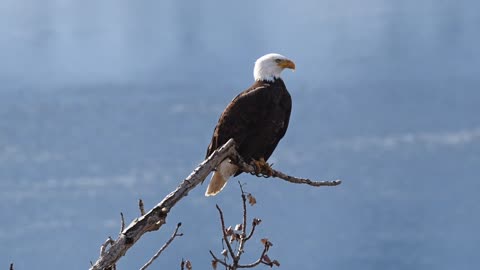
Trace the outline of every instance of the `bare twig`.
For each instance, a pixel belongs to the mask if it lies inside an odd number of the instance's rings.
[[[248,240],[252,237],[255,231],[256,226],[259,224],[260,224],[261,220],[262,219],[254,218],[252,222],[252,229],[250,233],[246,238],[245,240],[247,241]]]
[[[139,199],[138,205],[139,203],[139,208],[141,215],[141,216],[145,215],[144,204],[142,199]]]
[[[288,175],[276,170],[273,170],[273,175],[271,176],[285,180],[292,183],[302,184],[306,184],[312,186],[318,187],[323,186],[335,186],[340,185],[342,181],[338,179],[337,180],[329,181],[313,181],[309,179],[305,178],[300,178]]]
[[[239,244],[237,255],[238,259],[240,257],[244,250],[244,245],[247,240],[246,232],[247,224],[247,215],[246,200],[246,196],[241,183],[238,181],[241,191],[242,202],[243,210],[243,214],[241,234]]]
[[[219,213],[221,222],[223,237],[223,239],[225,243],[226,244],[231,257],[234,258],[235,258],[235,254],[232,247],[231,246],[229,241],[228,240],[227,231],[225,225],[223,213],[219,206],[217,204],[216,207]]]
[[[154,260],[158,258],[160,254],[164,251],[177,236],[183,236],[183,233],[178,233],[178,231],[181,225],[181,223],[178,223],[175,230],[169,239],[157,252],[145,265],[140,268],[140,270],[144,270],[153,263]]]
[[[125,228],[125,223],[124,216],[122,212],[120,212],[121,218],[121,229],[119,234],[121,234]]]
[[[250,264],[244,265],[237,265],[237,268],[252,268],[257,266],[258,265],[263,262],[263,259],[268,250],[268,248],[266,244],[258,260]]]
[[[12,262],[10,265],[10,269],[9,267],[10,270],[14,270],[14,265]]]
[[[114,242],[114,240],[109,236],[106,240],[101,246],[100,251],[100,255],[102,256],[106,254],[107,248],[108,245],[112,245]]]

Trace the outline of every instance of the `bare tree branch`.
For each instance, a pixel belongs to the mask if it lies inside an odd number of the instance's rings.
[[[138,205],[139,203],[139,208],[141,215],[141,216],[145,215],[144,204],[142,199],[139,199]]]
[[[263,260],[263,259],[268,250],[268,246],[267,248],[266,244],[258,260],[250,264],[244,265],[237,265],[237,268],[251,268],[255,267],[264,261]]]
[[[247,240],[246,232],[247,224],[247,215],[246,200],[246,196],[241,183],[238,181],[241,191],[242,203],[243,209],[243,213],[241,234],[239,244],[237,255],[238,259],[244,251],[244,245]]]
[[[183,236],[183,233],[178,233],[178,231],[181,225],[181,223],[178,223],[175,230],[169,239],[157,252],[145,265],[140,268],[140,270],[144,270],[148,268],[153,262],[154,260],[158,258],[160,254],[164,251],[177,236]]]
[[[121,234],[125,228],[125,223],[124,216],[122,212],[120,212],[121,218],[121,227],[119,235],[120,234]]]
[[[270,176],[261,174],[257,174],[253,165],[246,163],[237,153],[232,159],[237,166],[243,171],[260,177],[268,178],[272,177],[281,179],[287,181],[291,183],[302,184],[306,184],[312,186],[318,187],[323,186],[336,186],[341,184],[341,180],[337,179],[338,180],[319,181],[315,181],[305,178],[300,178],[288,175],[282,172],[276,170],[272,168],[272,175]]]
[[[221,147],[216,150],[191,173],[188,177],[184,179],[176,189],[169,194],[159,203],[149,211],[131,222],[122,232],[117,239],[110,243],[110,248],[106,249],[106,244],[104,251],[97,260],[90,270],[108,269],[114,266],[119,259],[147,232],[158,230],[166,221],[167,216],[171,209],[194,188],[204,180],[212,170],[216,168],[222,161],[229,158],[235,162],[244,172],[255,173],[254,167],[242,161],[241,157],[236,150],[234,141],[231,139]],[[317,182],[306,179],[298,178],[284,174],[273,169],[273,177],[277,177],[293,183],[298,183],[307,184],[313,186],[334,186],[340,184],[341,180],[329,181],[321,181]]]

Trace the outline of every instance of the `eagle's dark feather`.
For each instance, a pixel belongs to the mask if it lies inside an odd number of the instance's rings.
[[[264,81],[256,81],[252,86],[235,97],[223,112],[215,128],[211,142],[207,150],[207,158],[212,152],[225,143],[231,138],[235,140],[239,154],[248,162],[253,159],[258,160],[263,157],[266,160],[270,157],[280,140],[285,134],[288,127],[292,104],[290,95],[282,79],[278,78],[272,82]]]

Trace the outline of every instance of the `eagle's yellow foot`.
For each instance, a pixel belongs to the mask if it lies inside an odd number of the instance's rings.
[[[253,165],[255,170],[255,174],[258,176],[264,176],[271,177],[273,174],[273,170],[271,167],[271,165],[266,162],[264,158],[260,158],[259,160],[252,160],[252,165]]]

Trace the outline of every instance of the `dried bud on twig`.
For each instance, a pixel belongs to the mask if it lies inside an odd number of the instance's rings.
[[[226,230],[225,228],[225,232],[226,236],[230,236],[234,234],[234,231],[230,225]]]
[[[229,242],[232,243],[235,241],[236,241],[240,240],[241,236],[240,238],[240,234],[236,233],[235,233],[231,235]]]
[[[263,262],[270,265],[272,264],[272,262],[267,254],[265,254],[262,258]]]
[[[261,239],[262,244],[264,244],[266,250],[268,251],[270,249],[268,248],[274,245],[266,238],[262,238],[264,239]]]
[[[235,227],[235,231],[241,231],[243,229],[243,225],[241,224],[237,224]]]
[[[259,225],[260,224],[262,220],[257,218],[254,218],[253,220],[253,224],[252,222],[253,226]]]
[[[211,264],[213,269],[216,270],[217,266],[217,261],[216,260],[212,260]]]
[[[229,250],[225,249],[220,253],[225,257],[228,257],[228,251]]]
[[[190,261],[188,260],[186,260],[185,265],[185,266],[187,269],[188,270],[192,270],[192,265]]]
[[[254,196],[249,193],[247,196],[249,204],[252,206],[256,204],[256,200]]]
[[[275,266],[274,265],[278,267],[280,266],[280,264],[277,260],[273,260],[273,262],[266,253],[262,258],[262,263],[263,263],[270,266],[271,267]]]

